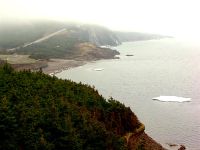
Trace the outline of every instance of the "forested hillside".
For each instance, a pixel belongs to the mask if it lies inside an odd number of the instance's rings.
[[[38,149],[47,150],[55,149],[60,150],[64,149],[75,150],[81,149],[88,150],[100,150],[109,149],[107,150],[127,149],[124,135],[129,132],[134,132],[141,124],[130,108],[126,107],[119,102],[111,98],[108,100],[99,95],[97,90],[89,86],[67,80],[62,80],[55,77],[51,77],[40,72],[34,72],[26,71],[16,72],[7,64],[0,67],[0,134],[0,149],[7,150],[14,149],[23,150]]]

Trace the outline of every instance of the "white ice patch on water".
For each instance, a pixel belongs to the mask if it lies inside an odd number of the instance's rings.
[[[152,100],[156,100],[164,102],[190,102],[191,100],[191,98],[187,98],[174,96],[161,96],[153,98],[152,99]]]
[[[105,69],[103,68],[96,68],[93,70],[97,71],[101,71]]]

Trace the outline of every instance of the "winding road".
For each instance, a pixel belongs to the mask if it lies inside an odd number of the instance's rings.
[[[7,49],[8,52],[12,51],[16,51],[14,50],[21,48],[19,47],[23,47],[23,48],[34,44],[39,43],[48,39],[65,31],[67,30],[64,28],[62,29],[47,35],[32,42],[26,43],[22,46],[14,47],[16,48]]]

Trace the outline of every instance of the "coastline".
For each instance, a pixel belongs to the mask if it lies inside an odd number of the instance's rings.
[[[51,59],[47,62],[47,66],[43,68],[42,69],[42,70],[45,74],[54,75],[57,73],[59,73],[65,70],[67,70],[71,68],[78,67],[84,65],[90,61],[82,61],[76,60],[60,59]]]
[[[103,59],[89,60],[83,60],[59,59],[51,59],[47,61],[39,61],[40,63],[40,67],[43,65],[42,69],[43,73],[51,75],[56,75],[56,74],[68,69],[77,67],[82,66],[86,64],[91,62],[95,62],[101,60],[106,60],[102,58]],[[161,150],[166,150],[166,145],[161,145],[161,144],[154,140],[149,136],[145,133],[144,132],[141,136],[137,137],[137,143],[134,138],[130,140],[130,145],[131,149],[135,149],[133,148],[138,145],[135,144],[140,144],[144,142],[144,147],[148,149]],[[112,58],[108,58],[111,59],[120,59],[115,56]],[[25,68],[21,68],[22,66],[20,65],[20,69],[18,70],[22,70],[24,69],[28,66],[25,66]],[[35,65],[37,66],[38,69],[39,67],[39,65]],[[170,149],[173,147],[169,147]]]
[[[86,58],[82,59],[78,60],[80,59],[51,59],[46,62],[46,66],[41,68],[43,69],[42,70],[45,74],[54,75],[68,69],[77,67],[82,66],[88,63],[93,62],[99,61],[101,60],[116,59],[120,59],[120,58],[116,56],[120,54],[118,54],[111,57],[107,58],[97,58],[93,59],[95,58],[90,59]]]
[[[47,64],[46,66],[42,68],[43,73],[48,74],[52,76],[63,71],[73,68],[85,65],[86,64],[92,62],[94,62],[102,60],[107,60],[105,59],[89,60],[77,60],[61,59],[52,59],[48,61],[47,60]],[[120,59],[117,57],[113,57],[115,58],[109,58],[112,59]]]
[[[0,60],[10,63],[14,69],[18,71],[22,70],[26,70],[37,71],[42,70],[44,74],[54,75],[68,69],[84,65],[87,63],[106,59],[119,59],[119,57],[115,56],[120,54],[118,51],[107,48],[104,48],[96,47],[93,45],[86,43],[81,44],[83,45],[79,45],[79,49],[83,50],[77,54],[74,54],[74,56],[67,57],[61,58],[40,59],[31,59],[29,55],[17,55],[19,54],[12,55],[14,54],[6,55],[1,54],[2,58],[2,60],[0,56]],[[21,59],[15,59],[19,57]]]
[[[86,64],[91,62],[95,62],[104,59],[92,60],[94,61],[90,60],[84,61],[76,60],[58,59],[52,59],[47,62],[48,66],[45,68],[43,68],[43,72],[52,76],[63,71],[68,70],[68,69],[77,67],[82,66]],[[139,134],[136,139],[134,138],[130,138],[130,141],[127,143],[129,148],[132,150],[133,149],[139,145],[143,145],[145,149],[160,150],[167,150],[166,145],[163,145],[154,140],[154,139],[144,132],[139,136]],[[114,58],[109,58],[112,59],[116,59]],[[169,146],[168,148],[170,148]]]

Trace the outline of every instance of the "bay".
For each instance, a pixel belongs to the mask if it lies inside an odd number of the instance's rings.
[[[120,53],[120,59],[108,60],[103,60],[89,63],[83,66],[64,71],[55,75],[58,77],[64,79],[69,79],[78,82],[82,82],[90,85],[94,85],[97,90],[106,98],[113,97],[131,108],[138,117],[145,125],[146,129],[145,130],[152,138],[164,145],[168,143],[184,144],[189,150],[200,150],[200,44],[180,40],[173,38],[165,39],[144,41],[132,42],[126,42],[116,48]],[[157,97],[160,96],[174,96],[191,98],[191,102],[185,102],[181,103],[175,102],[161,102],[152,100],[153,97]],[[98,68],[101,68],[98,72]]]

